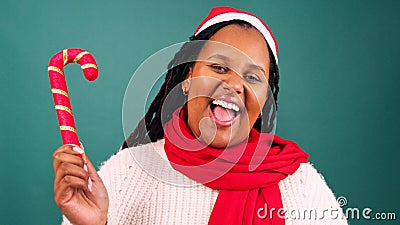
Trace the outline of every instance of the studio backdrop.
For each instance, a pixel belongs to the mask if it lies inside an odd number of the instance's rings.
[[[320,1],[316,0],[300,1],[289,0],[279,1],[120,1],[19,1],[3,0],[0,7],[0,98],[1,102],[0,137],[0,225],[39,224],[61,224],[61,213],[53,201],[53,183],[52,152],[62,144],[52,98],[47,71],[47,64],[52,55],[66,48],[82,48],[92,53],[98,62],[99,78],[93,82],[86,81],[78,65],[66,65],[65,72],[77,128],[88,155],[97,167],[118,150],[124,139],[122,113],[125,90],[135,71],[148,57],[165,47],[188,40],[197,25],[208,13],[211,8],[218,5],[228,5],[254,13],[266,21],[273,31],[279,44],[280,91],[279,95],[276,133],[284,138],[296,141],[310,156],[310,160],[323,176],[344,209],[357,208],[360,212],[359,218],[349,218],[350,224],[397,224],[400,216],[399,203],[399,157],[400,97],[399,93],[400,81],[399,65],[400,51],[400,1]],[[136,112],[131,115],[132,130],[142,116],[145,105],[138,103]],[[374,218],[379,212],[396,214],[396,220]],[[370,218],[365,218],[361,213],[366,207],[371,209]],[[143,85],[154,84],[154,80],[142,78]],[[150,93],[150,100],[155,93]]]

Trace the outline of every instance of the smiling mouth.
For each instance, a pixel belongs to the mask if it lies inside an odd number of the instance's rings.
[[[231,126],[236,119],[238,118],[240,114],[240,110],[238,105],[234,103],[229,102],[219,99],[215,99],[211,101],[210,106],[210,116],[211,118],[216,124],[217,125],[225,127]]]

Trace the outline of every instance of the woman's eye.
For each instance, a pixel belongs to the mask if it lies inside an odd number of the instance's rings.
[[[226,67],[220,65],[214,64],[210,66],[212,67],[211,68],[215,71],[219,73],[227,73],[229,69]]]
[[[243,77],[250,82],[259,82],[260,80],[258,77],[258,76],[251,74],[245,74]]]

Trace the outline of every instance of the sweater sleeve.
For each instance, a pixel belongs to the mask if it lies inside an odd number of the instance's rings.
[[[293,198],[289,198],[283,199],[284,208],[286,209],[285,214],[287,224],[315,224],[322,225],[326,224],[333,225],[344,225],[348,223],[344,215],[342,209],[339,205],[332,191],[328,186],[322,175],[309,163],[302,163],[297,172],[287,178],[284,182],[280,183],[280,187],[282,195],[289,196],[293,196]]]
[[[102,180],[107,190],[109,199],[108,225],[123,224],[143,224],[143,215],[148,209],[148,202],[153,191],[152,180],[153,180],[137,163],[130,153],[130,149],[123,149],[102,164],[98,173]],[[62,225],[71,225],[64,215]]]

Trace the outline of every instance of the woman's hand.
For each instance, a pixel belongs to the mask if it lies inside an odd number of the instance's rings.
[[[53,153],[55,179],[54,182],[54,198],[57,205],[68,219],[71,223],[79,225],[102,224],[106,224],[109,201],[107,191],[101,179],[97,173],[93,165],[81,149],[67,145],[63,145]],[[91,180],[91,186],[89,183],[89,176]],[[82,157],[78,156],[82,153]]]

